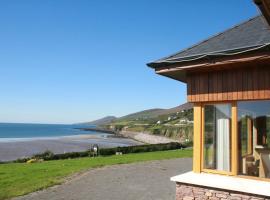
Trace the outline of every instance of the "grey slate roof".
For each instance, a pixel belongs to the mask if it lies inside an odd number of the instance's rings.
[[[269,51],[270,37],[270,28],[263,16],[257,16],[247,21],[216,35],[193,46],[172,55],[147,64],[149,67],[156,68],[167,66],[172,64],[186,62],[208,58],[212,57],[221,56],[227,56],[235,54],[239,54],[244,53],[248,51],[256,51],[265,50]]]

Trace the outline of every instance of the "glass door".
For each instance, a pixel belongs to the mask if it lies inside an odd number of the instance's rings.
[[[204,106],[203,121],[203,169],[207,169],[220,171],[231,172],[231,108],[231,104],[210,104]]]

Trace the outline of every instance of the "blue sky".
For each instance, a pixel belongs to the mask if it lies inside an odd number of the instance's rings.
[[[252,0],[228,0],[224,1],[206,0],[202,1],[174,0],[77,0],[24,0],[2,0],[0,4],[0,92],[0,122],[64,123],[89,121],[109,115],[122,116],[133,112],[151,108],[167,108],[176,106],[186,101],[186,86],[179,82],[163,77],[154,74],[153,70],[147,67],[146,63],[180,50],[256,15],[259,13]]]

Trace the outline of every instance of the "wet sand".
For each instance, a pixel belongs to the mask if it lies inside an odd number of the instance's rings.
[[[49,150],[55,153],[77,152],[84,151],[90,148],[94,144],[98,144],[100,148],[105,148],[121,146],[126,146],[139,145],[143,143],[128,138],[112,137],[108,134],[96,134],[94,135],[83,135],[69,136],[53,138],[40,138],[28,140],[14,140],[0,141],[0,161],[10,161],[15,160],[19,158],[30,157],[35,154],[45,152],[43,151]]]

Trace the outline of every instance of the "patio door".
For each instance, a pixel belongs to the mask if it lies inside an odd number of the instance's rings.
[[[230,172],[231,168],[230,166],[231,162],[231,147],[230,149],[231,143],[231,104],[210,104],[204,106],[203,120],[203,169],[207,169],[214,170]]]

